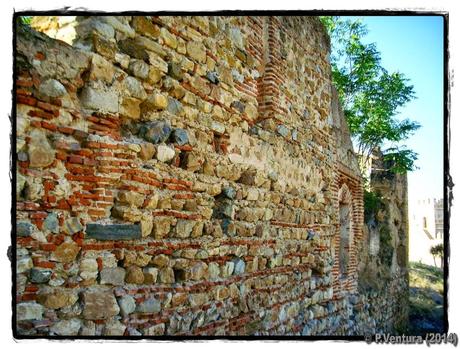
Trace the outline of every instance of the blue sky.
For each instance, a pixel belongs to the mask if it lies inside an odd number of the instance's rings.
[[[406,143],[408,148],[412,149],[419,154],[417,162],[419,169],[409,174],[409,201],[419,198],[428,197],[442,198],[443,192],[443,135],[444,131],[443,118],[443,18],[439,16],[364,16],[360,18],[370,31],[362,41],[367,42],[376,42],[377,49],[381,52],[382,64],[389,72],[398,71],[403,73],[414,87],[416,98],[401,109],[399,117],[414,120],[420,123],[421,127]],[[358,17],[342,17],[354,19]]]

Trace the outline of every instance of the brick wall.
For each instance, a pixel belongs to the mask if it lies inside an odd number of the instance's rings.
[[[34,17],[31,28],[18,28],[16,51],[16,165],[16,329],[18,335],[192,335],[363,334],[363,322],[370,324],[365,331],[374,331],[371,315],[359,309],[359,304],[369,304],[365,295],[358,295],[358,247],[363,245],[363,198],[361,181],[352,150],[343,115],[336,113],[330,78],[329,41],[317,17],[133,17],[129,16],[71,17]],[[345,184],[352,209],[348,272],[345,277],[338,277],[339,191]]]

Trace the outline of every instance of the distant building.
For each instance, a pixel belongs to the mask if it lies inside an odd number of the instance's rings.
[[[430,252],[430,247],[443,243],[444,231],[444,219],[443,199],[436,199],[429,198],[418,200],[413,204],[409,206],[410,217],[409,234],[409,257],[411,261],[419,261],[426,264],[440,267],[441,264],[440,257],[435,260]]]

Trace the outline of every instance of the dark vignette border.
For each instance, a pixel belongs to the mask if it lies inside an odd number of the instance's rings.
[[[16,235],[16,168],[17,153],[16,144],[16,110],[15,97],[17,72],[16,67],[16,48],[17,40],[16,23],[20,16],[37,15],[69,16],[78,15],[160,15],[177,16],[194,15],[237,16],[318,16],[322,15],[341,16],[437,16],[443,17],[443,47],[444,75],[443,88],[444,105],[443,112],[444,140],[443,144],[444,172],[443,180],[444,218],[444,288],[443,292],[444,304],[444,330],[447,334],[449,328],[448,313],[448,285],[450,248],[449,240],[451,208],[453,197],[452,191],[454,184],[449,170],[450,166],[449,156],[451,134],[450,129],[450,99],[449,50],[449,15],[447,11],[392,10],[239,10],[199,11],[159,11],[153,12],[133,11],[109,12],[94,10],[74,10],[65,7],[61,9],[44,11],[21,11],[13,13],[12,29],[13,33],[13,69],[12,110],[10,118],[12,125],[10,140],[11,144],[10,161],[11,194],[12,198],[11,215],[11,244],[8,248],[7,254],[11,262],[12,274],[12,331],[14,339],[43,339],[58,340],[67,339],[140,341],[147,339],[158,341],[181,341],[226,340],[245,340],[250,341],[259,340],[312,341],[323,340],[364,341],[364,336],[288,336],[264,336],[173,336],[169,335],[159,336],[141,336],[137,337],[119,336],[42,336],[18,334],[16,324],[16,264],[17,252],[15,247]]]

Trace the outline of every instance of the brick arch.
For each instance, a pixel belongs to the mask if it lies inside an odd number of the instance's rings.
[[[337,297],[346,292],[355,292],[357,289],[357,266],[359,257],[357,251],[362,239],[363,209],[363,196],[360,178],[355,176],[343,166],[338,165],[335,183],[336,191],[336,198],[335,207],[337,218],[335,231],[333,239],[333,244],[334,251],[333,256],[334,260],[333,267],[333,284],[334,292]],[[346,269],[346,273],[341,273],[340,253],[341,235],[341,210],[346,205],[349,209],[349,216],[350,222],[347,246],[348,250],[348,264]]]

